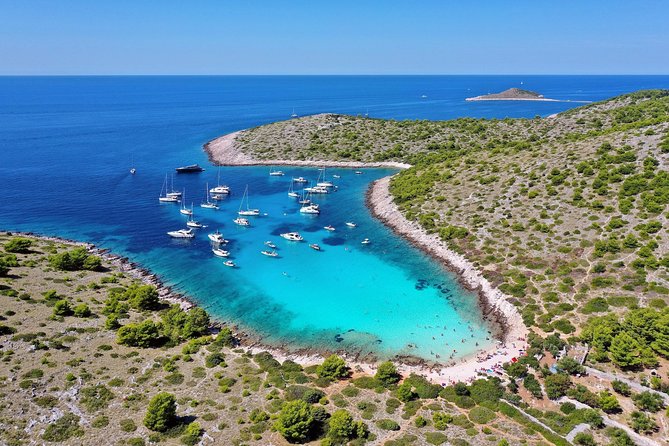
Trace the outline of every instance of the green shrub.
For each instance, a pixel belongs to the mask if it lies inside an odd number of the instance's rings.
[[[400,427],[398,423],[392,420],[388,419],[380,419],[375,422],[376,426],[379,428],[383,430],[396,431],[400,430]]]
[[[469,413],[469,419],[473,422],[477,424],[487,424],[496,417],[496,413],[486,407],[478,406],[471,409]]]
[[[317,368],[316,372],[319,378],[325,378],[334,380],[343,379],[349,376],[350,371],[345,362],[342,358],[336,355],[331,355]]]
[[[4,246],[4,251],[12,253],[29,253],[33,242],[29,239],[22,237],[14,237],[8,241]]]
[[[72,437],[80,437],[84,435],[84,431],[79,425],[80,417],[77,416],[71,413],[67,413],[54,422],[50,423],[46,428],[41,438],[50,442],[62,442],[67,440]]]
[[[153,397],[150,402],[144,419],[144,425],[151,430],[160,432],[164,432],[174,425],[176,418],[176,398],[171,394],[165,392],[161,392]]]

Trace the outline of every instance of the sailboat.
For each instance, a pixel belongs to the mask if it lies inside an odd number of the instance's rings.
[[[182,196],[182,192],[174,190],[174,176],[172,173],[171,182],[171,186],[170,193],[169,191],[166,195],[169,197],[174,197],[178,199],[180,199]]]
[[[221,185],[220,180],[220,168],[219,166],[217,182],[217,186],[211,189],[208,191],[212,194],[212,198],[217,199],[223,198],[217,196],[222,195],[227,195],[231,192],[229,186],[225,185]]]
[[[180,211],[181,214],[189,216],[192,216],[193,214],[192,204],[191,203],[191,208],[186,208],[185,203],[185,192],[184,190],[182,204]]]
[[[161,202],[174,203],[179,201],[178,197],[172,196],[170,196],[167,192],[166,187],[167,189],[167,176],[166,174],[165,178],[161,191],[159,198],[159,202]],[[165,193],[165,195],[162,194]]]
[[[131,155],[131,165],[130,172],[133,176],[136,172],[136,168],[134,166],[134,155]]]
[[[295,111],[294,107],[291,115],[291,118],[297,118],[298,116],[295,112]]]
[[[322,187],[329,188],[334,186],[335,185],[331,182],[326,180],[325,168],[324,170],[323,168],[322,174],[322,181],[318,181],[319,180],[321,179],[321,175],[319,175],[316,186],[318,187]]]
[[[244,192],[238,213],[238,215],[243,216],[256,216],[260,215],[260,210],[258,209],[252,209],[249,207],[248,196],[248,185],[247,185]],[[246,209],[242,210],[243,205],[245,200],[246,200]]]
[[[299,194],[298,193],[294,191],[293,184],[293,182],[291,182],[289,187],[288,196],[292,198],[298,198],[299,196]]]
[[[201,203],[200,207],[208,209],[214,209],[216,210],[220,208],[214,203],[213,203],[209,200],[208,183],[207,184],[205,190],[205,202]]]

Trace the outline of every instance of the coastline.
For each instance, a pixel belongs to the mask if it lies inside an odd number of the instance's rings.
[[[273,166],[283,165],[288,166],[304,166],[352,168],[375,168],[386,167],[404,169],[411,167],[409,164],[396,162],[375,162],[341,161],[305,160],[281,160],[277,159],[269,160],[258,160],[254,159],[249,155],[241,152],[235,145],[235,139],[242,131],[237,131],[211,140],[205,143],[203,147],[211,163],[218,166],[260,166],[264,165]]]
[[[459,381],[468,382],[476,378],[481,369],[489,369],[509,360],[499,353],[506,348],[505,344],[482,349],[471,355],[452,360],[447,364],[431,363],[421,358],[401,356],[392,358],[399,372],[406,376],[412,373],[419,374],[436,383],[445,385]],[[253,354],[268,352],[279,361],[291,360],[305,367],[321,363],[330,354],[337,354],[343,358],[354,374],[362,374],[374,375],[379,360],[369,356],[362,358],[358,355],[343,351],[335,351],[321,352],[308,348],[293,350],[263,343],[262,338],[241,330],[236,325],[230,324],[212,317],[212,328],[216,329],[227,326],[231,329],[240,346]],[[2,230],[6,235],[29,237],[45,241],[64,244],[74,247],[84,247],[92,254],[99,256],[113,267],[142,283],[155,286],[158,292],[160,300],[173,304],[178,304],[183,310],[188,310],[198,305],[187,296],[177,292],[163,283],[157,275],[124,257],[90,243],[29,232]],[[486,361],[480,359],[485,356],[491,356]]]

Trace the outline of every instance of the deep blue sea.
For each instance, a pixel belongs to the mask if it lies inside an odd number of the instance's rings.
[[[221,180],[234,191],[217,211],[198,208],[207,187],[216,184],[219,170],[209,164],[201,146],[214,137],[240,129],[289,118],[293,110],[299,115],[330,112],[398,119],[448,119],[460,117],[542,117],[580,104],[564,102],[465,102],[463,98],[518,87],[535,90],[550,98],[595,101],[642,88],[669,88],[669,76],[302,76],[145,77],[0,77],[0,229],[37,232],[91,242],[125,256],[158,274],[166,283],[187,294],[215,316],[262,337],[265,343],[296,349],[340,350],[383,357],[412,355],[432,360],[448,358],[455,348],[459,357],[489,343],[487,327],[478,312],[475,296],[459,287],[452,275],[373,219],[363,204],[369,181],[394,172],[387,169],[364,169],[362,176],[345,169],[327,170],[328,176],[339,175],[337,192],[317,199],[324,212],[315,218],[298,214],[296,204],[287,194],[291,176],[303,176],[314,181],[319,173],[316,168],[283,168],[285,177],[269,177],[267,167],[220,168]],[[186,203],[194,203],[196,219],[209,226],[188,242],[172,241],[165,232],[185,227],[178,205],[160,204],[157,200],[164,178],[178,166],[198,162],[207,169],[202,174],[174,176],[175,189],[186,191]],[[212,254],[206,234],[218,228],[230,242],[227,248],[239,267],[231,270]],[[268,215],[252,218],[252,228],[239,228],[232,223],[248,184],[250,204]],[[289,243],[277,235],[286,231],[300,231],[308,242]],[[260,254],[267,239],[277,244],[280,257],[271,259]],[[318,243],[324,248],[321,253],[308,248],[308,243]],[[359,224],[352,230],[344,225],[348,220]],[[331,233],[322,229],[329,223],[337,229]],[[131,164],[137,168],[137,175],[129,175]],[[360,243],[366,237],[373,243],[365,246]]]

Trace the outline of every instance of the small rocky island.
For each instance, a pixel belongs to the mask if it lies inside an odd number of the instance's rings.
[[[479,101],[500,100],[531,101],[558,101],[560,100],[546,98],[542,95],[535,92],[518,88],[511,88],[502,92],[466,98],[466,101]]]

